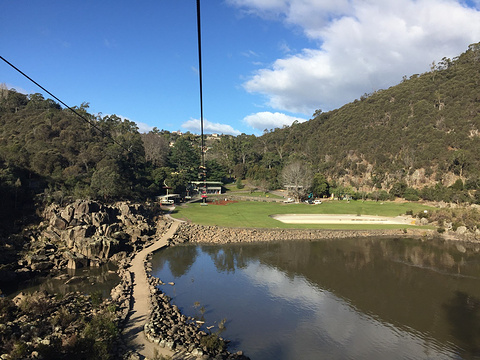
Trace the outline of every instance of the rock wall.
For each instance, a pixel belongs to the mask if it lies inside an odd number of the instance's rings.
[[[397,229],[375,230],[331,230],[315,229],[311,230],[297,229],[253,229],[247,228],[243,229],[235,228],[226,228],[215,226],[205,226],[185,223],[180,226],[172,240],[173,244],[186,242],[201,243],[216,243],[221,244],[233,242],[247,242],[264,241],[287,240],[297,240],[301,239],[310,240],[361,237],[369,237],[376,236],[380,237],[397,236],[431,236],[435,235],[432,231],[421,229]]]

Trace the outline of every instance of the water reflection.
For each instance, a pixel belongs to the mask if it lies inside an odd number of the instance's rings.
[[[447,318],[450,323],[450,330],[453,336],[462,344],[462,348],[466,351],[470,358],[480,357],[480,299],[469,295],[466,293],[458,291],[450,301],[444,306],[447,314]]]
[[[89,294],[96,292],[100,292],[104,298],[109,298],[111,289],[118,284],[119,278],[116,272],[117,268],[113,263],[109,263],[97,268],[85,268],[73,270],[69,270],[54,277],[38,278],[18,285],[16,289],[10,289],[7,295],[12,297],[21,292],[31,293],[35,291],[45,291],[51,294],[65,294],[69,292],[74,292],[78,291],[82,293]]]
[[[316,242],[300,241],[253,244],[231,244],[223,246],[181,246],[168,249],[154,256],[154,274],[165,281],[175,281],[177,286],[163,288],[187,314],[192,314],[193,302],[199,302],[209,310],[205,317],[213,322],[226,317],[230,322],[225,336],[234,340],[252,359],[275,358],[281,359],[310,358],[378,358],[471,358],[478,355],[480,333],[479,314],[480,285],[479,280],[480,260],[477,248],[466,249],[463,245],[433,242],[424,242],[414,239],[373,239],[367,238]],[[181,273],[172,269],[172,263],[182,258],[186,253]]]

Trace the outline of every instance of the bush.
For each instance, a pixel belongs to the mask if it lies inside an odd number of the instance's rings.
[[[243,183],[242,185],[242,181],[239,177],[236,181],[236,188],[239,189],[243,189],[244,187]]]
[[[403,195],[404,199],[408,201],[418,201],[419,199],[418,192],[416,189],[410,188],[406,188],[406,189]]]
[[[201,344],[208,352],[213,353],[219,353],[225,350],[226,346],[225,341],[222,339],[216,334],[211,334],[205,336],[201,338]]]

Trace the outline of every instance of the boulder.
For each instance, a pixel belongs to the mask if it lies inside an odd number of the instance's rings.
[[[56,214],[54,214],[51,219],[50,222],[51,225],[56,229],[60,230],[64,230],[66,229],[68,224],[66,220],[61,217],[60,215]]]
[[[466,233],[468,232],[466,231],[468,231],[466,226],[459,226],[456,231],[457,234],[462,235]]]
[[[48,261],[41,261],[43,262],[39,262],[31,264],[31,266],[30,266],[33,271],[44,271],[53,268],[54,264]]]
[[[72,257],[68,260],[67,269],[69,269],[73,270],[81,268],[88,267],[89,261],[84,257],[80,257],[74,256],[76,257]]]
[[[81,201],[74,203],[75,209],[75,214],[81,215],[84,214],[89,214],[94,212],[98,212],[100,209],[100,205],[97,203],[90,200],[84,200],[86,201]]]
[[[94,212],[96,213],[92,213],[92,225],[98,228],[104,224],[110,224],[110,218],[108,214],[109,213],[103,212]]]
[[[68,205],[65,209],[62,210],[60,214],[63,219],[69,224],[73,219],[75,211],[74,207],[72,205]]]

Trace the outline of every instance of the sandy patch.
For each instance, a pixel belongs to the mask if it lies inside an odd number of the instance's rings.
[[[383,216],[367,215],[331,214],[278,214],[271,217],[286,224],[394,224],[415,225],[415,219],[411,217],[407,216],[387,217]]]

